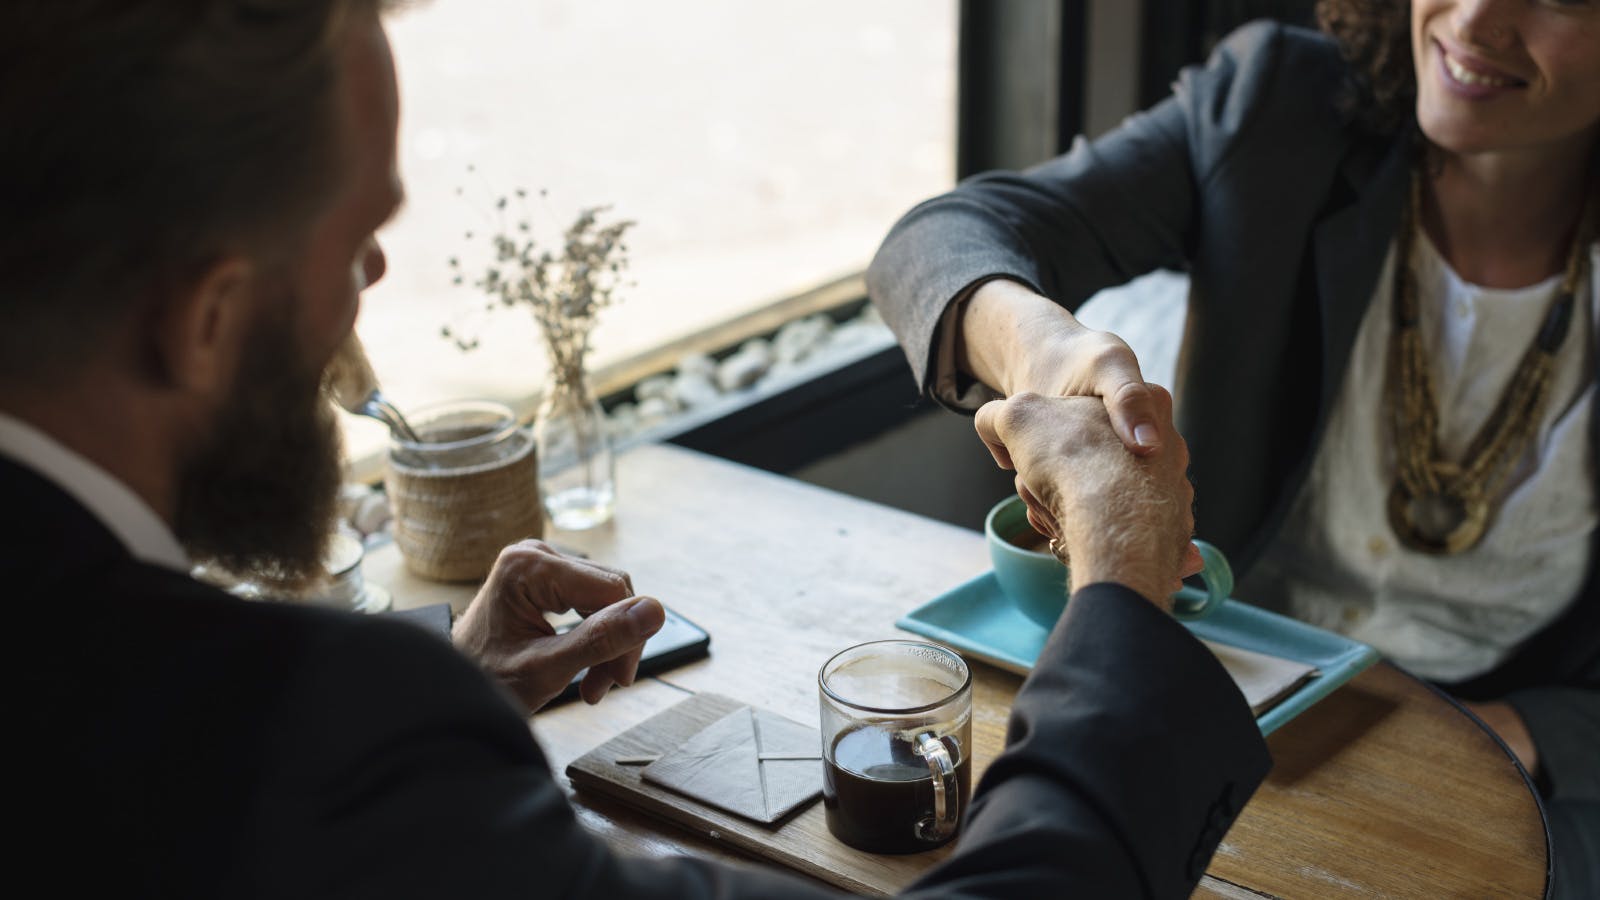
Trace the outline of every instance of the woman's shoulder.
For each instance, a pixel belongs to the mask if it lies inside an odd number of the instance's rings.
[[[1220,41],[1205,64],[1183,70],[1173,90],[1188,122],[1196,158],[1203,171],[1222,158],[1239,152],[1241,144],[1281,149],[1305,143],[1335,145],[1350,129],[1349,117],[1341,111],[1340,98],[1348,82],[1349,70],[1333,38],[1316,31],[1272,21],[1256,21],[1240,27]]]
[[[1303,75],[1314,78],[1343,80],[1348,70],[1337,43],[1332,37],[1322,32],[1273,20],[1262,19],[1246,23],[1228,34],[1217,45],[1212,58],[1225,57],[1241,71],[1255,73],[1274,71],[1281,76]]]
[[[1205,64],[1184,70],[1175,90],[1200,90],[1214,95],[1225,94],[1235,103],[1258,104],[1275,100],[1303,103],[1310,101],[1331,103],[1348,79],[1349,70],[1334,39],[1320,32],[1269,20],[1258,20],[1239,27],[1220,41]]]

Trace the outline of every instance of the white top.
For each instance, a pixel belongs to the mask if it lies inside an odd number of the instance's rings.
[[[1502,487],[1491,522],[1480,544],[1456,556],[1441,557],[1410,551],[1400,544],[1387,521],[1387,499],[1395,472],[1392,432],[1385,414],[1386,361],[1392,328],[1393,247],[1360,328],[1345,378],[1306,482],[1278,535],[1239,593],[1269,605],[1283,602],[1292,616],[1371,644],[1394,661],[1429,679],[1455,681],[1485,673],[1507,658],[1521,642],[1563,613],[1582,586],[1597,518],[1589,427],[1595,395],[1595,311],[1600,300],[1593,275],[1575,306],[1573,324],[1557,356],[1550,393],[1535,433]],[[1545,318],[1561,277],[1516,290],[1488,289],[1463,282],[1420,230],[1413,244],[1424,344],[1430,352],[1444,458],[1458,462],[1493,408]],[[1600,272],[1599,242],[1591,250],[1592,272]]]
[[[188,558],[167,524],[133,491],[103,469],[33,426],[15,417],[0,412],[0,454],[49,480],[84,506],[119,539],[133,557],[141,561],[187,574],[191,568]]]

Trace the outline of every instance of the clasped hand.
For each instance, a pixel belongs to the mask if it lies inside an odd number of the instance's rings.
[[[982,406],[974,419],[978,433],[1001,468],[1016,470],[1016,489],[1027,505],[1030,524],[1041,533],[1065,546],[1071,558],[1072,587],[1108,580],[1129,586],[1167,611],[1183,577],[1199,572],[1203,563],[1189,539],[1193,531],[1192,490],[1185,473],[1188,462],[1187,446],[1171,425],[1171,397],[1161,386],[1149,385],[1156,409],[1157,448],[1141,457],[1129,453],[1114,430],[1104,403],[1098,398],[1043,396],[1028,392]]]
[[[529,540],[504,548],[476,598],[455,623],[452,638],[457,647],[510,689],[530,713],[536,711],[558,695],[577,673],[588,667],[579,690],[586,703],[598,703],[613,685],[627,686],[634,682],[644,642],[662,627],[666,613],[654,598],[636,596],[628,574],[591,561],[565,556],[541,541]],[[545,614],[559,614],[572,610],[585,617],[572,629],[559,635]]]
[[[1182,578],[1199,571],[1202,562],[1188,539],[1192,531],[1192,490],[1187,481],[1188,448],[1173,426],[1172,396],[1161,386],[1145,382],[1132,350],[1117,336],[1085,327],[1063,308],[1018,282],[1000,278],[980,285],[964,309],[957,344],[958,366],[1008,397],[979,409],[975,427],[1000,467],[1017,470],[1016,489],[1026,504],[1032,527],[1064,547],[1072,560],[1073,587],[1105,579],[1126,584],[1166,609]]]

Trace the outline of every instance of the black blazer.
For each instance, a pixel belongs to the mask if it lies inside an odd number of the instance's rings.
[[[81,506],[34,474],[0,458],[0,576],[14,628],[11,654],[12,821],[22,827],[14,857],[46,870],[54,894],[170,897],[408,897],[803,898],[837,896],[821,886],[777,871],[726,867],[688,858],[648,860],[619,856],[579,825],[522,718],[479,671],[440,639],[408,624],[296,606],[241,601],[176,573],[139,563]],[[1186,630],[1119,585],[1096,585],[1081,591],[1015,703],[1006,753],[995,761],[973,799],[959,851],[907,894],[918,897],[1187,897],[1227,828],[1269,768],[1267,752],[1243,699],[1214,658]]]
[[[1398,222],[1410,172],[1405,140],[1363,132],[1338,110],[1347,68],[1327,36],[1274,23],[1255,23],[1228,36],[1205,66],[1184,70],[1171,97],[1092,143],[1081,141],[1067,154],[1022,173],[987,173],[913,209],[890,232],[868,271],[868,288],[925,389],[939,321],[947,306],[975,284],[997,276],[1017,280],[1073,310],[1098,291],[1159,268],[1186,269],[1190,277],[1189,315],[1178,370],[1178,423],[1191,452],[1198,529],[1246,573],[1277,533],[1308,471]],[[1535,636],[1506,663],[1483,677],[1447,687],[1466,699],[1509,699],[1530,726],[1554,797],[1600,801],[1600,549],[1595,544],[1584,586],[1560,619]]]

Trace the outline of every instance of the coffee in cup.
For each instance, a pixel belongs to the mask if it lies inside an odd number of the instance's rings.
[[[953,838],[971,792],[971,679],[966,664],[950,650],[924,642],[892,640],[858,645],[833,656],[819,672],[824,785],[823,798],[827,827],[835,837],[854,848],[875,853],[911,853],[939,847]]]

